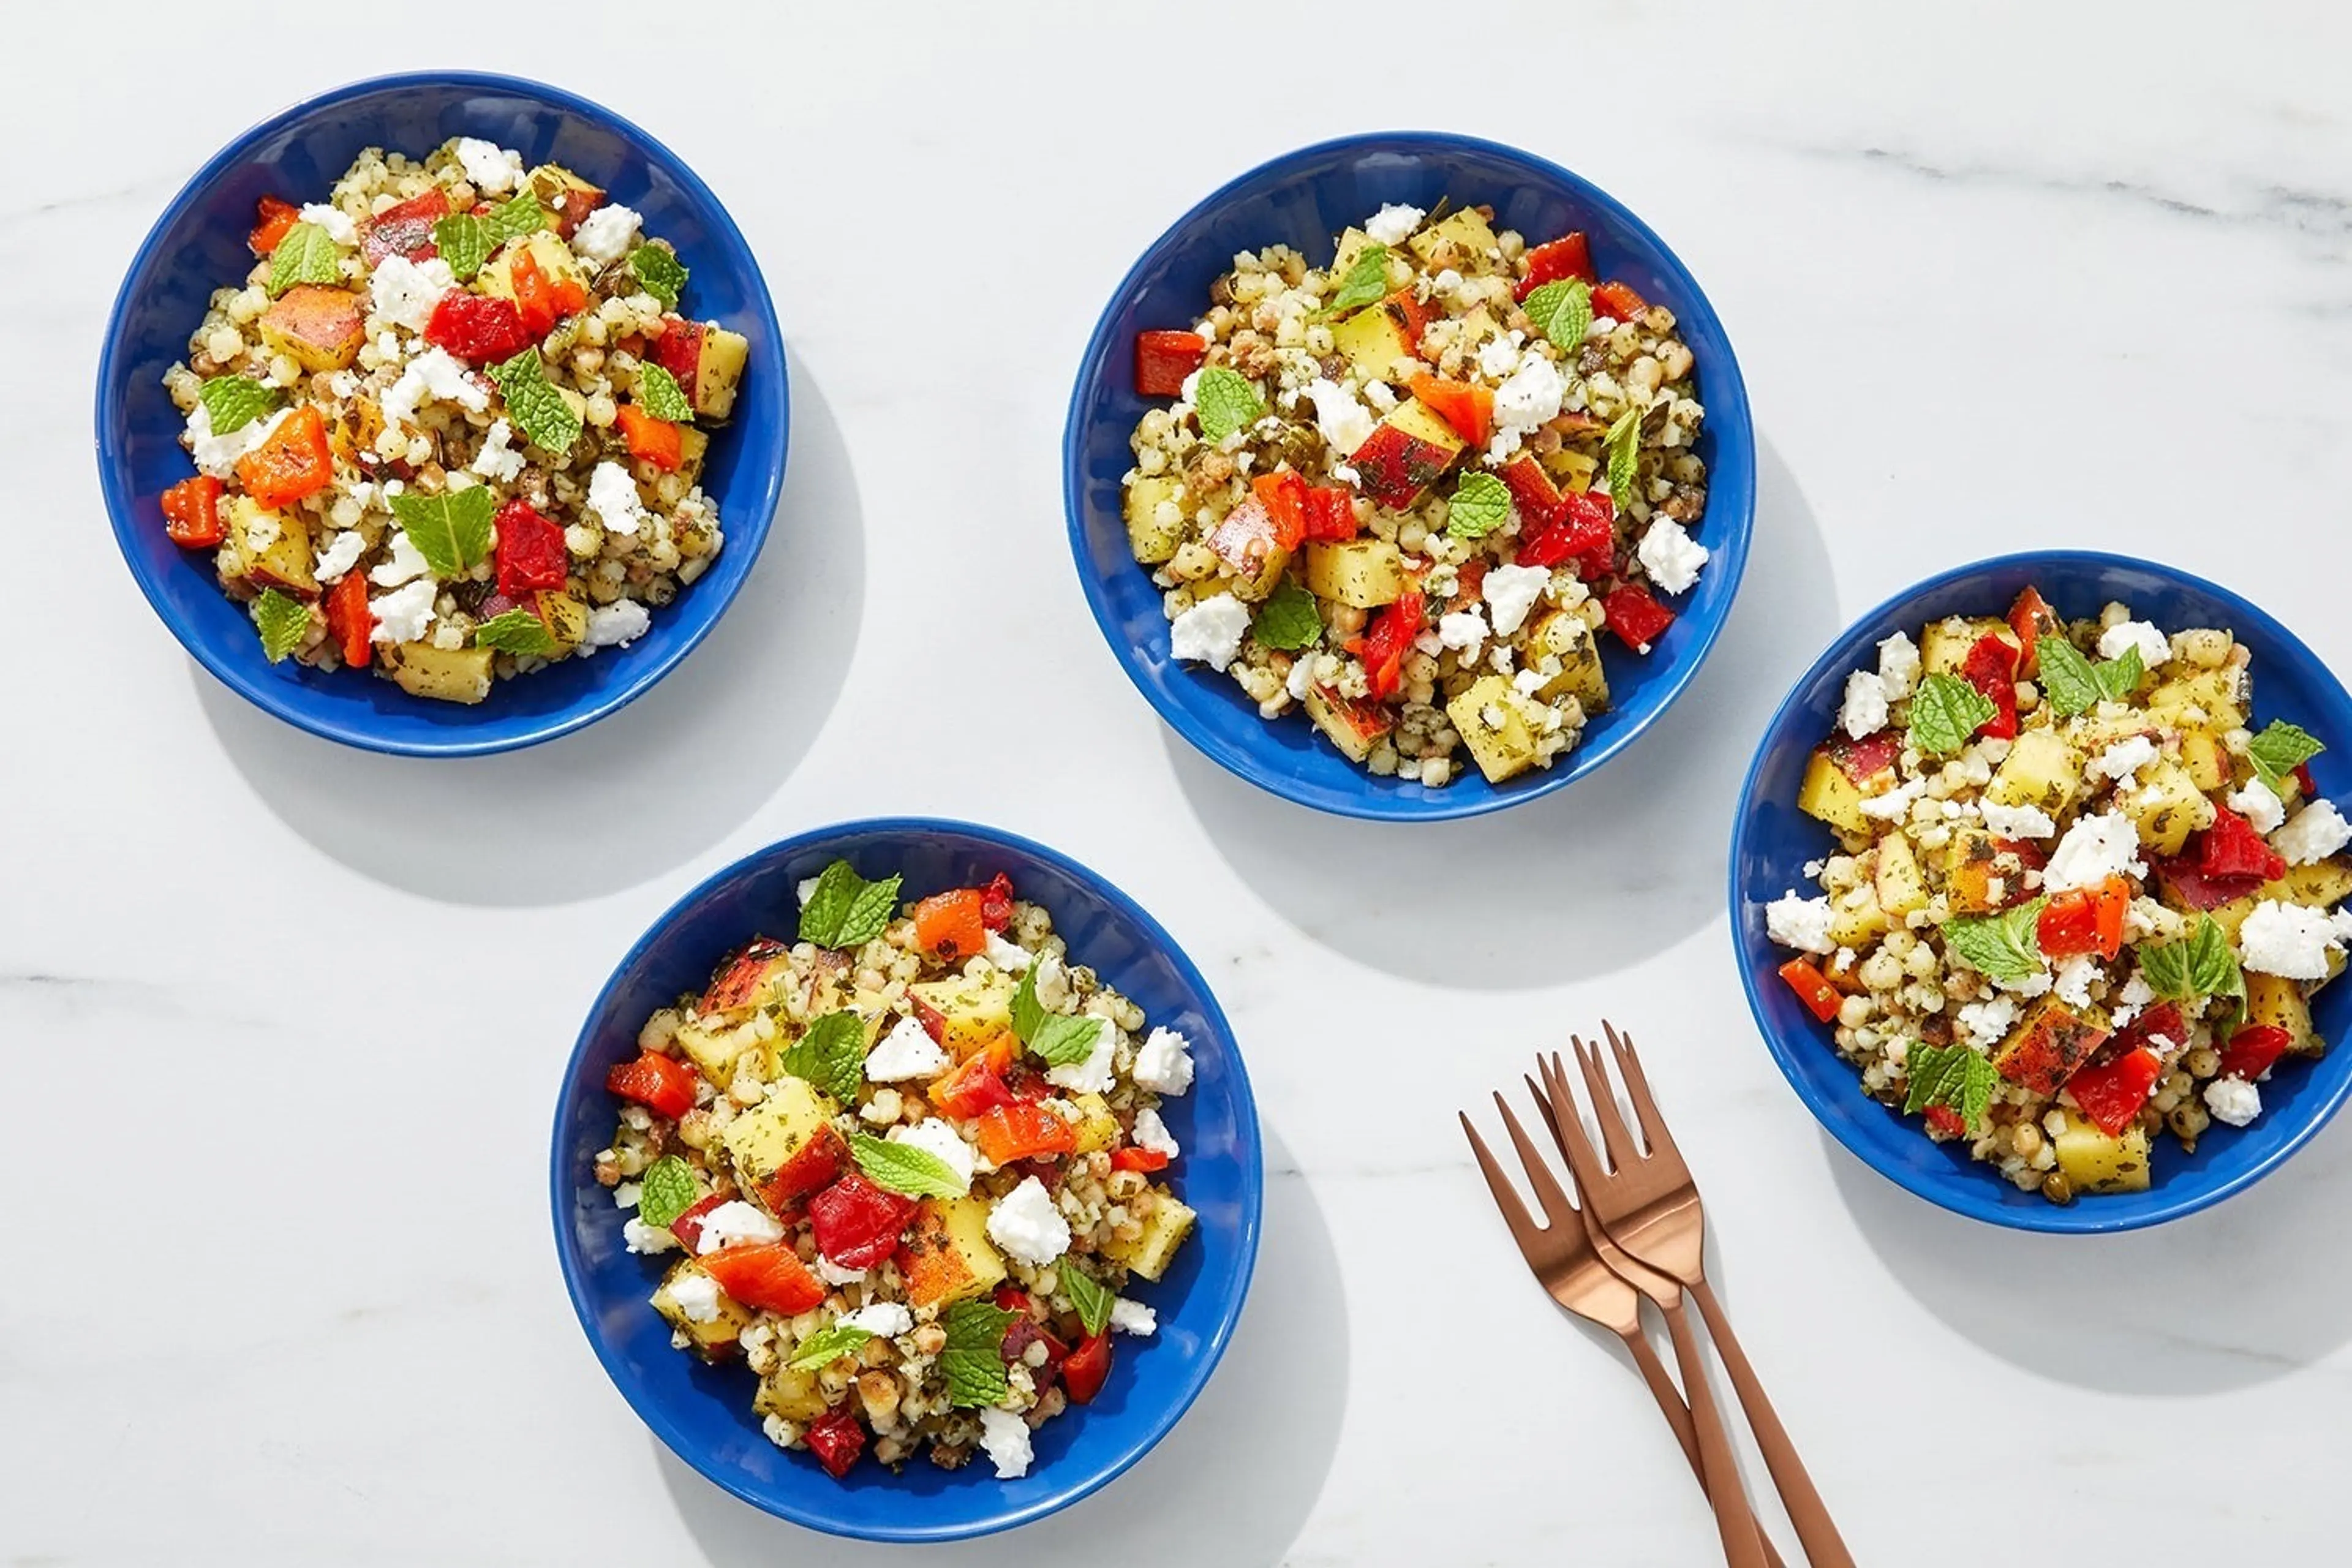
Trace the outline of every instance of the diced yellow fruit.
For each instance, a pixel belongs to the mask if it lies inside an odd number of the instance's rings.
[[[470,705],[482,701],[488,695],[492,681],[493,649],[476,647],[444,649],[424,641],[380,646],[377,654],[401,689],[416,697]]]
[[[1927,883],[1908,840],[1901,833],[1891,833],[1880,838],[1877,848],[1874,881],[1878,903],[1890,919],[1898,918],[1924,906],[1929,901]]]
[[[1318,685],[1309,687],[1302,704],[1311,720],[1351,762],[1364,763],[1377,742],[1393,729],[1393,722],[1382,708],[1370,701],[1351,701]]]
[[[722,421],[730,416],[748,358],[749,342],[743,334],[711,323],[704,323],[693,384],[688,390],[698,416]]]
[[[1177,1199],[1163,1184],[1152,1187],[1155,1200],[1139,1236],[1130,1242],[1114,1239],[1103,1248],[1105,1255],[1147,1280],[1160,1280],[1181,1242],[1190,1235],[1196,1219],[1195,1212]]]
[[[2167,759],[2158,758],[2143,765],[2137,775],[2138,783],[2122,788],[2119,802],[2126,815],[2136,823],[2146,850],[2166,857],[2179,854],[2190,832],[2212,824],[2215,808],[2184,768]]]
[[[1450,454],[1458,454],[1465,444],[1462,437],[1435,411],[1415,398],[1409,397],[1388,415],[1382,423],[1391,425],[1419,441],[1444,448]]]
[[[1827,933],[1831,941],[1840,946],[1862,950],[1887,930],[1890,922],[1885,910],[1879,905],[1874,889],[1867,885],[1832,899],[1832,916]]]
[[[910,1226],[901,1266],[907,1279],[909,1301],[917,1308],[936,1307],[986,1293],[1006,1278],[1006,1265],[986,1236],[987,1205],[971,1196],[945,1199],[927,1198],[919,1205]]]
[[[1446,704],[1446,712],[1488,782],[1502,783],[1534,766],[1538,756],[1537,740],[1522,710],[1522,701],[1507,677],[1492,674],[1480,678]]]
[[[730,1081],[737,1058],[757,1043],[757,1032],[748,1021],[730,1027],[722,1022],[683,1022],[677,1030],[677,1046],[706,1077],[723,1086]]]
[[[1341,233],[1338,240],[1332,263],[1327,270],[1328,276],[1335,279],[1344,276],[1362,251],[1372,243],[1369,235],[1358,226],[1350,226]]]
[[[508,243],[480,271],[478,278],[481,291],[511,300],[515,296],[511,272],[519,257],[527,252],[546,282],[551,287],[568,279],[586,289],[588,280],[584,269],[565,242],[551,231],[541,230]]]
[[[979,978],[961,975],[908,984],[908,994],[938,1012],[944,1020],[944,1046],[960,1059],[1012,1035],[1011,1002],[1017,985],[1009,976],[993,973]]]
[[[2316,1046],[2309,1004],[2301,986],[2296,982],[2265,973],[2251,972],[2246,974],[2248,995],[2248,1023],[2254,1025],[2272,1025],[2286,1030],[2296,1051],[2310,1051]]]
[[[2186,728],[2200,721],[2195,715],[2201,713],[2203,726],[2223,732],[2245,724],[2244,709],[2237,700],[2235,677],[2224,669],[2205,669],[2161,682],[2149,690],[2146,703],[2152,716],[2162,711],[2175,727]]]
[[[1081,1154],[1111,1149],[1118,1142],[1120,1131],[1116,1118],[1101,1097],[1092,1093],[1083,1093],[1073,1097],[1072,1102],[1078,1111],[1076,1152]]]
[[[1944,854],[1943,866],[1946,896],[1951,914],[1986,914],[2017,901],[2026,865],[2015,852],[2002,849],[1993,837],[1979,826],[1965,826],[1956,828]]]
[[[2116,1194],[2147,1190],[2150,1176],[2147,1132],[2137,1122],[2128,1125],[2121,1136],[2112,1136],[2074,1110],[2061,1107],[2065,1124],[2053,1141],[2058,1167],[2077,1194]]]
[[[1183,540],[1184,521],[1178,499],[1182,489],[1181,481],[1171,475],[1140,475],[1129,486],[1124,500],[1124,516],[1131,551],[1139,563],[1155,566],[1173,557]],[[1162,520],[1162,507],[1175,509],[1173,515]]]
[[[699,1265],[689,1259],[681,1259],[671,1269],[651,1296],[650,1303],[658,1315],[675,1329],[685,1333],[697,1348],[706,1354],[734,1344],[742,1329],[750,1325],[754,1314],[720,1290],[717,1296],[717,1315],[709,1321],[697,1321],[687,1315],[675,1291],[677,1282],[689,1276],[705,1275]]]
[[[2352,894],[2352,865],[2342,859],[2328,859],[2293,868],[2283,878],[2261,889],[2259,898],[2323,909],[2331,908]]]
[[[1568,610],[1548,609],[1533,622],[1528,634],[1528,653],[1524,662],[1531,666],[1544,654],[1560,658],[1561,671],[1537,689],[1538,698],[1549,701],[1572,694],[1589,714],[1607,709],[1611,693],[1595,637],[1581,616]]]
[[[298,510],[275,511],[241,494],[230,498],[226,533],[236,545],[246,578],[257,587],[277,587],[303,599],[317,597],[320,588],[312,570],[313,559],[310,525],[304,513]]]
[[[2181,763],[2198,789],[2208,793],[2222,791],[2231,780],[2231,760],[2221,742],[2210,731],[2191,728],[2182,733],[2180,741]]]
[[[1405,585],[1401,555],[1394,543],[1372,536],[1344,542],[1316,542],[1307,543],[1305,572],[1307,587],[1319,597],[1365,610],[1388,605],[1402,595]]]
[[[1406,240],[1407,247],[1425,264],[1451,268],[1466,276],[1497,271],[1504,266],[1497,254],[1498,241],[1487,221],[1476,209],[1465,207],[1418,232]]]
[[[817,1373],[795,1371],[780,1362],[761,1381],[754,1395],[754,1413],[763,1415],[773,1415],[793,1422],[805,1424],[822,1417],[830,1407],[817,1382]]]
[[[736,1116],[722,1133],[722,1142],[744,1186],[756,1189],[782,1169],[813,1138],[828,1130],[837,1108],[833,1100],[799,1078],[787,1076],[773,1085],[765,1101]]]
[[[588,610],[585,602],[567,592],[557,590],[541,590],[535,595],[536,613],[561,648],[575,647],[585,635]]]
[[[258,323],[263,342],[272,353],[291,356],[304,370],[315,373],[339,370],[352,366],[365,338],[361,296],[352,289],[303,283],[293,287],[271,304]]]
[[[1330,329],[1334,348],[1345,357],[1363,382],[1400,380],[1400,362],[1414,363],[1413,350],[1403,324],[1383,302],[1360,309],[1332,324]]]
[[[2054,818],[2073,799],[2081,786],[2083,763],[2079,753],[2052,730],[2028,729],[2014,739],[2010,752],[1988,786],[1988,798],[2006,805],[2034,805]]]
[[[1271,514],[1253,497],[1230,509],[1206,539],[1207,547],[1236,579],[1232,589],[1239,598],[1255,601],[1264,598],[1280,579],[1292,553],[1290,547],[1280,542]]]
[[[1870,831],[1870,823],[1859,808],[1864,795],[1826,752],[1818,750],[1811,756],[1798,795],[1799,809],[1844,833],[1865,835]]]
[[[685,484],[691,485],[698,481],[702,472],[709,443],[709,436],[697,426],[680,426],[680,459],[677,472]]]

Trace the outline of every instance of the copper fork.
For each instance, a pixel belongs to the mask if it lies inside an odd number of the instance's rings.
[[[1708,1476],[1688,1408],[1640,1326],[1638,1293],[1605,1264],[1595,1245],[1589,1207],[1580,1213],[1531,1142],[1506,1099],[1497,1091],[1494,1099],[1546,1219],[1538,1226],[1465,1112],[1459,1118],[1491,1193],[1533,1274],[1561,1307],[1616,1334],[1626,1346],[1703,1486],[1708,1488]],[[1767,1540],[1762,1559],[1772,1568],[1785,1568]],[[1537,1100],[1549,1121],[1552,1110],[1538,1093]],[[1731,1492],[1740,1497],[1735,1476]]]
[[[1704,1213],[1696,1184],[1656,1107],[1632,1042],[1604,1020],[1609,1045],[1641,1126],[1645,1149],[1637,1146],[1621,1114],[1599,1049],[1572,1036],[1571,1041],[1612,1168],[1602,1170],[1577,1117],[1562,1114],[1556,1124],[1591,1210],[1622,1249],[1681,1286],[1696,1301],[1808,1559],[1817,1568],[1853,1568],[1853,1561],[1704,1275]],[[1568,1091],[1566,1074],[1557,1052],[1544,1069],[1556,1099]],[[1670,1326],[1680,1312],[1669,1311]]]

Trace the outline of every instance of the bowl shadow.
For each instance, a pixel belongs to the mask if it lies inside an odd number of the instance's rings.
[[[2342,1290],[2339,1250],[2321,1241],[2339,1230],[2343,1191],[2352,1163],[2352,1129],[2338,1121],[2263,1181],[2223,1203],[2160,1226],[2108,1236],[2027,1233],[1972,1220],[1922,1201],[1874,1172],[1823,1131],[1832,1180],[1853,1219],[1895,1279],[1933,1315],[1992,1355],[2053,1380],[2106,1393],[2158,1397],[2224,1392],[2266,1383],[2320,1363],[2352,1340],[2352,1299]]]
[[[1778,448],[1759,435],[1756,546],[1718,645],[1683,695],[1632,749],[1573,787],[1487,816],[1403,826],[1341,817],[1283,801],[1223,771],[1170,730],[1162,732],[1175,774],[1211,842],[1257,894],[1307,936],[1381,972],[1449,988],[1546,987],[1612,973],[1671,947],[1717,917],[1728,850],[1717,825],[1728,820],[1746,764],[1753,714],[1770,711],[1790,681],[1839,624],[1832,574],[1819,521]],[[1476,889],[1477,921],[1429,921],[1418,906],[1432,885]]]
[[[1348,1394],[1349,1333],[1341,1276],[1330,1229],[1307,1180],[1278,1135],[1262,1124],[1266,1175],[1261,1247],[1247,1304],[1222,1363],[1185,1417],[1127,1474],[1063,1511],[1016,1531],[920,1548],[926,1560],[961,1568],[1025,1568],[1036,1563],[1092,1561],[1107,1540],[1117,1541],[1118,1560],[1136,1568],[1190,1568],[1207,1562],[1234,1568],[1272,1568],[1285,1560],[1325,1487],[1337,1450]],[[701,1478],[656,1439],[649,1440],[682,1522],[713,1568],[766,1568],[822,1541],[821,1560],[841,1565],[905,1562],[909,1547],[818,1537],[742,1502]]]
[[[835,416],[803,364],[792,363],[792,464],[772,534],[741,592],[698,651],[639,700],[586,729],[536,747],[478,758],[426,759],[382,755],[316,738],[266,714],[190,663],[199,699],[226,751],[259,796],[285,823],[329,856],[377,880],[431,899],[483,906],[546,906],[596,897],[635,885],[686,863],[746,820],[803,759],[837,700],[857,641],[866,566],[860,506],[851,463]],[[622,824],[584,854],[582,830],[600,823]]]

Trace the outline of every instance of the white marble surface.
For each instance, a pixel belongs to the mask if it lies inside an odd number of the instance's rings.
[[[1136,1472],[1067,1515],[1013,1537],[936,1552],[940,1563],[1698,1564],[1714,1551],[1697,1494],[1622,1358],[1554,1313],[1489,1213],[1450,1112],[1604,1009],[1638,1029],[1709,1196],[1731,1309],[1863,1563],[1937,1566],[2098,1542],[2149,1564],[2333,1560],[2352,1308],[2341,1218],[2352,1131],[2337,1128],[2259,1191],[2169,1230],[2103,1243],[2016,1237],[1922,1208],[1824,1142],[1756,1043],[1731,968],[1720,887],[1735,782],[1771,702],[1846,616],[1949,561],[2043,542],[2137,547],[2248,588],[2338,659],[2352,383],[2352,142],[2342,84],[2352,26],[2336,6],[1486,5],[1470,41],[1429,6],[1184,6],[801,7],[791,23],[635,4],[334,21],[223,1],[45,9],[16,18],[0,255],[21,303],[0,404],[11,531],[40,576],[0,615],[10,746],[0,766],[0,1056],[12,1198],[0,1210],[0,1563],[872,1563],[731,1502],[662,1453],[605,1384],[571,1318],[550,1252],[542,1173],[549,1103],[580,1013],[621,950],[672,896],[739,853],[814,823],[891,810],[956,813],[1048,838],[1119,879],[1167,921],[1218,985],[1249,1052],[1275,1161],[1259,1283],[1230,1359],[1190,1419]],[[1708,287],[1744,357],[1763,458],[1758,555],[1725,643],[1687,697],[1630,756],[1572,792],[1484,822],[1402,832],[1306,815],[1234,783],[1167,734],[1107,656],[1070,579],[1055,458],[1070,366],[1112,281],[1169,217],[1260,157],[1328,133],[1423,121],[1484,132],[1576,164],[1651,218]],[[579,738],[478,764],[407,764],[282,730],[213,684],[152,618],[116,558],[91,475],[87,395],[107,300],[158,205],[216,144],[281,100],[372,70],[463,62],[549,77],[636,116],[699,167],[760,248],[792,346],[797,417],[783,516],[750,592],[704,651],[644,702]],[[973,655],[1064,742],[1051,769],[942,745],[940,675]],[[1230,52],[1235,32],[1280,38],[1281,65]]]

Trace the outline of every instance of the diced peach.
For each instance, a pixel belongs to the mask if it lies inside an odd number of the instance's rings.
[[[271,305],[259,321],[263,342],[275,353],[288,354],[307,371],[317,373],[348,368],[354,361],[364,338],[363,312],[359,294],[352,290],[325,285],[304,284],[293,287]]]
[[[532,169],[528,177],[530,185],[543,209],[547,210],[557,236],[568,241],[583,219],[604,202],[605,193],[564,166],[550,163]]]
[[[728,1011],[755,1005],[764,1000],[771,982],[782,976],[790,968],[789,953],[782,944],[764,939],[753,942],[735,954],[715,978],[703,997],[702,1009],[706,1013]]]
[[[1242,580],[1239,590],[1243,598],[1262,597],[1279,577],[1291,553],[1278,540],[1271,515],[1254,497],[1234,506],[1206,540],[1207,547]]]
[[[2109,1036],[2110,1030],[2046,994],[2034,1002],[1993,1057],[1994,1066],[2003,1078],[2038,1095],[2053,1095]]]
[[[1416,399],[1408,399],[1390,414],[1348,460],[1358,472],[1360,488],[1376,501],[1393,510],[1408,510],[1450,466],[1464,448],[1464,440],[1444,419]]]

